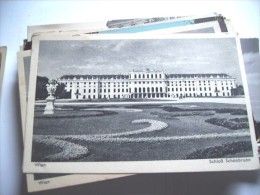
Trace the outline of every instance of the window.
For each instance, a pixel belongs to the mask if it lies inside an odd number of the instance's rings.
[[[137,77],[135,73],[134,77],[136,80]]]
[[[89,89],[89,93],[91,93],[91,89]]]

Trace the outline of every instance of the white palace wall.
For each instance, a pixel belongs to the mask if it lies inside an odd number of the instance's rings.
[[[235,80],[236,79],[226,74],[167,74],[161,71],[153,71],[148,70],[144,71],[132,71],[127,74],[129,75],[66,75],[61,77],[58,81],[60,83],[64,83],[66,87],[66,91],[71,93],[71,99],[135,99],[139,98],[158,99],[166,99],[188,97],[225,97],[232,96],[232,89],[236,88]]]

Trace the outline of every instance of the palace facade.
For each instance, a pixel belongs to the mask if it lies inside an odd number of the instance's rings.
[[[153,99],[167,99],[189,97],[225,97],[232,96],[232,90],[236,88],[235,78],[223,73],[217,74],[167,74],[161,71],[154,71],[150,70],[140,71],[134,70],[125,75],[64,75],[57,81],[66,85],[65,90],[71,93],[71,99],[89,99],[87,100],[96,99],[137,99],[142,98]]]

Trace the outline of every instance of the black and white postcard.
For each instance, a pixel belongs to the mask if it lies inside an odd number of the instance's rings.
[[[130,176],[130,174],[48,174],[41,173],[37,174],[26,174],[27,184],[27,188],[29,192],[33,192],[64,187],[76,185],[102,181],[106,180],[119,178],[121,177]],[[18,53],[18,71],[19,83],[20,105],[21,111],[22,125],[23,135],[25,135],[25,122],[27,106],[29,77],[30,69],[31,50],[27,51],[22,51]]]
[[[67,36],[36,36],[33,40],[32,64],[30,78],[28,115],[25,147],[24,172],[89,173],[133,173],[244,170],[255,169],[259,167],[252,114],[249,98],[245,72],[238,38],[228,35],[187,35],[89,35],[77,37]]]

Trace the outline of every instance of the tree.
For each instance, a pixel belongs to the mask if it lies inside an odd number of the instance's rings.
[[[70,99],[71,97],[71,93],[66,91],[65,89],[66,85],[63,83],[59,83],[56,89],[56,91],[54,95],[57,99]]]
[[[48,92],[46,86],[48,83],[49,79],[46,77],[37,76],[36,87],[36,98],[34,99],[39,100],[45,100],[48,96]]]
[[[231,92],[232,96],[243,95],[244,95],[244,90],[242,85],[237,85],[236,88],[231,89]]]

